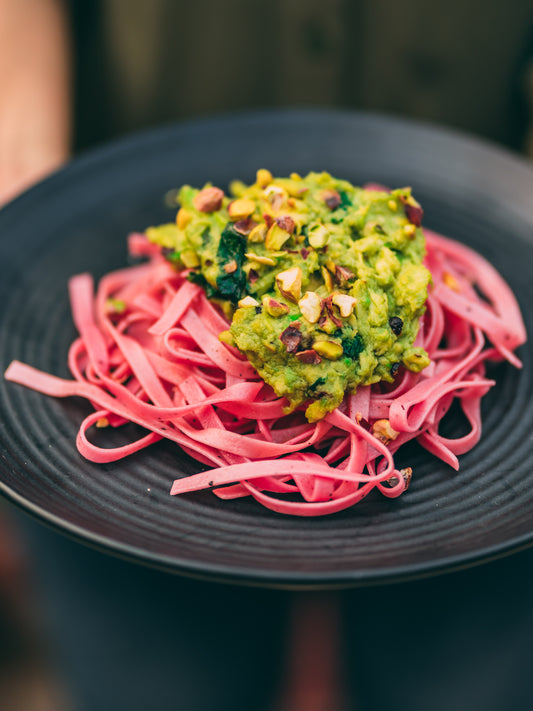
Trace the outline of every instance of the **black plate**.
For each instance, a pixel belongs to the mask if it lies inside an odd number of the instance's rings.
[[[369,583],[443,571],[477,562],[533,544],[533,438],[532,345],[527,343],[519,352],[525,364],[520,372],[505,364],[494,369],[498,383],[484,400],[484,429],[481,444],[462,458],[458,474],[412,444],[396,460],[415,469],[409,493],[393,501],[376,494],[350,510],[315,520],[284,517],[263,509],[253,501],[221,502],[209,492],[170,498],[169,487],[178,473],[197,471],[198,465],[170,443],[163,443],[119,463],[102,466],[83,461],[75,447],[76,428],[89,407],[78,400],[55,400],[2,380],[0,384],[0,488],[6,496],[50,524],[102,549],[173,571],[246,583],[301,586],[322,586]],[[423,125],[373,115],[323,111],[292,111],[242,115],[181,125],[135,136],[80,158],[15,201],[0,213],[0,368],[15,358],[66,377],[66,353],[74,333],[69,313],[66,285],[69,275],[86,270],[97,276],[126,263],[126,233],[173,217],[162,196],[185,181],[198,186],[208,180],[224,187],[234,176],[250,181],[260,166],[282,176],[294,171],[325,170],[358,184],[372,179],[394,186],[411,185],[425,208],[425,224],[473,246],[496,264],[518,296],[531,334],[533,294],[533,170],[526,162],[471,138]],[[457,417],[447,424],[449,433],[458,433],[464,424]]]

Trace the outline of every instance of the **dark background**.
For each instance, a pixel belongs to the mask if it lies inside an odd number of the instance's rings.
[[[437,122],[476,134],[518,150],[527,150],[533,79],[533,6],[529,0],[514,0],[510,3],[476,0],[450,0],[446,2],[363,0],[198,0],[96,0],[90,3],[70,2],[76,55],[76,108],[75,145],[78,150],[127,132],[165,122],[251,108],[295,106],[323,106],[379,111]]]
[[[169,576],[95,552],[35,522],[10,506],[2,505],[10,538],[2,543],[12,556],[12,572],[0,592],[0,710],[7,711],[89,711],[278,709],[288,668],[292,670],[290,633],[294,610],[310,602],[340,626],[336,665],[345,702],[334,707],[308,700],[302,711],[348,709],[367,711],[403,710],[510,711],[533,708],[532,647],[533,553],[528,550],[484,566],[436,578],[318,596],[282,591],[239,588]],[[338,0],[204,0],[188,1],[97,0],[69,3],[74,42],[74,153],[79,153],[105,141],[158,124],[251,108],[317,106],[381,111],[458,128],[527,155],[533,155],[530,127],[533,90],[533,7],[530,1],[498,2],[409,0],[399,3]],[[314,658],[327,664],[327,640],[315,650]]]

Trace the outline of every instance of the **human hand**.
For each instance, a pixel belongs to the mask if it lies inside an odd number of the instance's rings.
[[[4,204],[35,182],[60,166],[68,159],[70,140],[70,58],[69,35],[63,4],[58,0],[0,0],[0,95],[2,99],[0,110],[0,205]]]

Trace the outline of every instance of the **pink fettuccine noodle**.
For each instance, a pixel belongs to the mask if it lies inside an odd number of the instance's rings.
[[[507,360],[518,368],[521,363],[513,351],[527,339],[516,297],[498,273],[484,258],[465,246],[426,230],[427,251],[426,264],[434,277],[416,343],[428,351],[432,364],[419,374],[401,370],[393,386],[382,384],[362,387],[344,399],[343,405],[315,424],[307,423],[302,410],[284,415],[285,401],[276,397],[241,353],[219,341],[218,334],[230,325],[199,288],[187,280],[186,272],[177,272],[141,234],[130,236],[130,253],[148,258],[148,262],[111,273],[102,279],[95,294],[93,280],[87,273],[72,277],[69,286],[73,317],[79,336],[71,346],[68,359],[72,380],[61,379],[14,360],[6,371],[6,378],[54,397],[80,396],[89,400],[94,410],[81,424],[76,442],[81,455],[99,464],[116,461],[165,438],[175,441],[186,453],[210,468],[206,471],[175,480],[170,491],[174,495],[210,488],[222,499],[250,496],[273,511],[302,516],[324,515],[350,507],[376,488],[389,497],[399,496],[407,487],[411,471],[396,469],[393,456],[400,446],[412,439],[457,470],[459,456],[474,447],[481,435],[480,401],[495,382],[485,376],[485,361]],[[90,430],[94,425],[117,427],[129,421],[144,427],[147,433],[138,440],[117,448],[102,448],[90,441]],[[470,430],[456,440],[439,435],[439,424],[455,399],[459,401]],[[373,436],[375,422],[388,419],[394,439]]]

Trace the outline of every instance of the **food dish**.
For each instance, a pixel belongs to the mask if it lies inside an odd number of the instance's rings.
[[[524,481],[525,473],[515,462],[527,443],[509,447],[524,430],[524,395],[529,388],[528,366],[520,374],[504,372],[493,395],[487,397],[486,437],[458,475],[428,464],[428,458],[418,451],[408,453],[424,474],[395,514],[388,506],[381,510],[368,499],[354,516],[347,514],[312,526],[281,523],[274,515],[258,515],[247,506],[209,504],[201,493],[182,500],[172,516],[163,499],[162,468],[173,468],[173,453],[163,446],[155,459],[150,456],[99,474],[66,452],[64,436],[71,433],[73,405],[60,408],[39,405],[33,397],[3,388],[2,398],[9,444],[5,449],[4,491],[28,505],[51,522],[106,548],[177,570],[263,583],[318,584],[354,583],[426,572],[467,561],[526,542],[530,531],[519,514],[527,510],[527,496],[519,495],[513,515],[509,516],[510,499],[479,510],[484,531],[472,526],[464,502],[494,489],[501,493],[510,479]],[[85,175],[76,185],[79,197],[87,180],[93,179],[91,200],[85,192],[75,208],[69,207],[69,190],[62,192],[62,214],[49,188],[61,175],[41,186],[41,197],[62,216],[53,229],[63,235],[43,254],[43,233],[33,238],[32,255],[44,257],[33,265],[44,278],[38,282],[32,269],[22,270],[23,258],[10,252],[10,272],[17,268],[27,277],[20,291],[7,281],[10,295],[2,328],[10,328],[9,355],[2,353],[4,367],[15,356],[53,372],[61,372],[61,346],[65,354],[73,328],[58,329],[58,323],[68,322],[68,306],[60,294],[69,275],[88,267],[98,276],[124,261],[117,243],[124,232],[160,219],[165,208],[157,208],[157,192],[180,181],[174,170],[179,156],[184,180],[192,180],[190,165],[198,171],[198,145],[192,139],[203,134],[204,161],[217,155],[224,167],[207,170],[205,162],[202,175],[221,182],[265,162],[261,154],[286,141],[275,161],[276,172],[283,172],[285,157],[289,172],[299,159],[302,171],[324,158],[316,138],[324,131],[334,137],[329,141],[331,170],[359,182],[368,176],[392,184],[410,181],[427,208],[427,224],[468,242],[491,258],[490,248],[498,254],[496,262],[520,299],[528,285],[517,275],[529,248],[527,202],[520,199],[530,174],[520,162],[462,138],[377,117],[337,114],[291,113],[221,120],[138,138],[127,152],[125,143],[100,158],[126,175],[134,162],[145,167],[144,173],[107,183],[120,186],[106,206],[107,222],[97,207],[104,205],[107,197],[94,182],[96,155],[78,169]],[[499,427],[508,425],[517,405],[522,409],[499,453],[505,451],[513,470],[497,477],[490,469],[490,438],[497,418]],[[497,163],[506,174],[505,189],[471,183],[463,170],[483,158]],[[21,339],[25,321],[37,312],[35,298],[40,292],[39,302],[54,317],[46,328],[36,320]],[[416,146],[432,146],[432,164],[421,155],[410,164],[408,177],[397,172]],[[47,445],[47,456],[39,460],[26,422],[45,412],[38,420],[38,443]],[[100,251],[85,240],[88,213],[91,217],[91,231],[105,232]],[[240,136],[241,156],[246,154],[246,169],[226,147],[230,136]],[[506,233],[506,253],[499,259],[497,234]],[[13,221],[22,202],[32,197],[32,192],[4,213]],[[443,169],[452,154],[457,164],[454,175]],[[482,479],[474,474],[480,464],[489,469]],[[317,145],[316,155],[306,155],[304,145]],[[433,185],[424,180],[426,171],[435,170]],[[469,202],[483,194],[472,214]],[[349,157],[344,146],[349,137],[353,151]],[[398,139],[395,151],[390,150],[391,135]],[[146,213],[138,201],[144,189]],[[121,219],[110,217],[111,202]],[[64,283],[56,286],[58,267]],[[179,463],[190,472],[191,463],[184,460]],[[73,231],[79,233],[74,247],[71,240]],[[260,135],[262,148],[252,147]],[[291,162],[286,155],[287,145],[292,149]],[[19,298],[17,317],[13,305]],[[486,170],[479,177],[487,183]],[[17,216],[19,236],[21,212]]]
[[[73,379],[63,379],[14,360],[5,371],[5,379],[56,397],[83,397],[96,409],[82,421],[76,443],[81,455],[96,463],[113,463],[165,439],[175,442],[209,471],[173,481],[172,495],[210,488],[223,500],[250,496],[277,513],[310,516],[333,514],[359,502],[375,489],[393,499],[407,490],[413,469],[395,469],[393,454],[412,439],[457,470],[458,456],[475,447],[482,433],[481,400],[496,382],[487,377],[485,365],[506,360],[520,369],[522,365],[514,352],[528,338],[516,299],[495,268],[472,249],[421,228],[423,210],[408,190],[360,189],[324,173],[278,180],[262,168],[253,187],[240,189],[232,202],[219,187],[181,188],[176,221],[129,236],[129,255],[148,258],[146,262],[105,274],[95,292],[91,274],[75,275],[68,280],[72,317],[79,335],[69,348],[68,365]],[[90,430],[120,427],[130,423],[143,427],[147,433],[125,445],[107,447],[92,443]],[[470,429],[457,439],[442,436],[442,423],[457,400]]]

